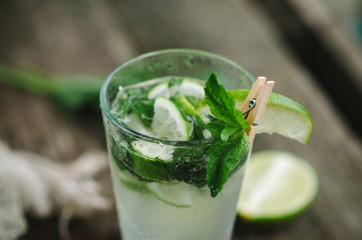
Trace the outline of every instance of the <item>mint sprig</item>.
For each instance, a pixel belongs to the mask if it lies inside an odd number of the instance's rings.
[[[99,93],[105,76],[76,75],[61,77],[55,76],[41,72],[38,70],[26,70],[0,64],[0,83],[4,83],[10,86],[29,91],[34,93],[52,98],[58,107],[68,113],[81,116],[86,112],[99,113]]]
[[[244,130],[250,128],[249,123],[244,118],[241,112],[236,109],[233,98],[227,93],[225,89],[218,81],[216,74],[212,73],[205,85],[205,98],[215,119],[214,119],[205,126],[210,132],[214,139],[208,151],[209,159],[207,167],[207,179],[211,194],[212,197],[216,197],[223,187],[233,169],[235,168],[248,147],[248,137]]]
[[[212,113],[215,117],[220,119],[229,124],[240,126],[244,129],[249,129],[250,127],[248,123],[244,118],[240,111],[235,108],[235,104],[233,98],[229,96],[225,89],[218,81],[216,74],[212,73],[206,83],[205,90],[205,97]]]

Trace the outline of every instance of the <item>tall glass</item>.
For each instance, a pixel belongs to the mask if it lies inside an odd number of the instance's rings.
[[[100,97],[107,142],[112,180],[122,238],[126,240],[196,240],[209,239],[222,240],[231,238],[237,203],[245,170],[245,166],[250,154],[250,149],[246,152],[230,175],[221,192],[215,198],[211,197],[210,192],[207,186],[206,169],[208,159],[207,150],[213,139],[184,141],[176,141],[154,138],[132,130],[113,116],[110,111],[111,105],[117,94],[119,87],[137,84],[153,79],[170,76],[190,77],[206,81],[212,72],[217,74],[221,83],[228,89],[251,88],[255,78],[234,62],[218,55],[198,50],[182,49],[171,49],[153,52],[136,57],[122,64],[108,76],[102,88]],[[155,159],[151,159],[134,150],[130,145],[137,141],[146,144],[156,144],[169,149],[173,152],[180,151],[184,153],[182,158],[176,158],[166,163]]]

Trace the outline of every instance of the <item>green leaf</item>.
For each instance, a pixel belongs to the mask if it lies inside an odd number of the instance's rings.
[[[239,128],[235,126],[232,126],[228,125],[226,126],[225,126],[223,130],[221,132],[220,136],[221,140],[226,141],[224,142],[228,141],[229,137],[238,131],[241,128]]]
[[[245,119],[241,112],[235,109],[235,104],[233,98],[229,96],[224,87],[219,83],[216,75],[213,72],[206,83],[205,90],[205,97],[207,101],[210,108],[211,113],[216,117],[222,120],[227,123],[239,125],[244,129],[249,129],[250,127],[249,123]]]
[[[211,145],[208,151],[209,157],[209,162],[207,167],[208,187],[210,188],[211,196],[216,197],[218,193],[222,190],[224,185],[233,169],[235,168],[248,147],[248,143],[247,138],[245,131],[242,131],[244,137],[231,141],[225,142],[220,139],[216,139]]]
[[[182,81],[183,83],[184,78],[182,77],[173,77],[169,80],[168,85],[168,87],[171,88],[171,87],[176,85],[177,86],[181,85]]]
[[[219,120],[214,120],[210,122],[206,125],[207,130],[209,130],[212,136],[216,139],[220,137],[221,133],[225,126],[225,123]]]
[[[195,146],[188,148],[176,148],[173,154],[173,161],[174,167],[171,168],[174,176],[177,180],[186,182],[186,183],[202,187],[207,184],[206,177],[206,171],[207,163],[205,159],[207,148],[206,146]]]
[[[248,146],[248,137],[244,130],[251,127],[239,110],[235,109],[235,104],[233,98],[228,94],[223,86],[217,81],[217,76],[213,73],[205,84],[205,98],[211,111],[215,118],[205,126],[210,132],[214,139],[208,151],[209,159],[207,170],[207,175],[208,185],[212,197],[216,197],[217,195],[222,189],[230,174],[241,161],[242,157],[247,150]]]
[[[146,125],[146,126],[150,126],[154,113],[154,99],[152,100],[144,100],[136,101],[134,102],[133,111],[134,112],[140,116],[143,121]]]
[[[146,126],[150,126],[154,113],[154,99],[148,99],[145,91],[141,88],[125,88],[124,90],[118,99],[120,101],[123,103],[117,105],[117,108],[113,114],[117,117],[121,118],[130,113],[133,112],[138,115]]]

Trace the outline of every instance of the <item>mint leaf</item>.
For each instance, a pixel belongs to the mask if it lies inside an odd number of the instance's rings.
[[[205,158],[207,147],[203,146],[194,146],[187,148],[176,148],[173,154],[173,167],[168,168],[172,171],[173,178],[174,176],[178,181],[183,181],[189,184],[195,185],[200,187],[204,187],[207,183],[206,179],[207,167],[207,161],[206,163]]]
[[[243,131],[244,137],[236,139],[235,140],[226,142],[220,139],[216,139],[211,145],[208,151],[209,158],[209,162],[207,168],[208,187],[210,188],[211,196],[216,197],[219,192],[223,189],[223,185],[227,180],[231,171],[235,168],[248,147],[248,139],[246,135],[245,131]]]
[[[215,139],[219,138],[220,135],[225,126],[225,123],[220,120],[216,119],[214,119],[206,125],[207,130],[208,130]]]
[[[117,106],[113,113],[115,117],[122,118],[126,115],[132,113],[132,112],[138,115],[146,126],[150,126],[154,113],[154,103],[155,99],[148,99],[145,91],[141,88],[125,88],[122,93],[122,97],[119,97],[118,101],[121,102]]]
[[[220,136],[221,140],[226,141],[224,142],[228,141],[229,137],[231,136],[239,130],[239,128],[235,126],[231,126],[227,125],[221,132]]]
[[[208,185],[212,197],[216,197],[217,195],[222,189],[230,174],[236,167],[247,150],[248,148],[248,137],[244,130],[250,128],[249,123],[244,118],[240,111],[235,108],[235,104],[233,98],[230,97],[223,86],[218,82],[217,77],[213,72],[205,85],[205,98],[210,108],[211,112],[215,118],[205,126],[210,132],[214,139],[209,149],[208,148],[209,161],[207,167],[207,175]]]
[[[171,88],[171,87],[176,85],[177,86],[181,85],[184,79],[183,77],[173,77],[169,80],[168,85],[168,87]]]
[[[244,129],[249,129],[250,126],[240,111],[235,108],[235,104],[233,98],[227,93],[225,89],[218,81],[216,74],[212,73],[206,83],[205,90],[205,97],[207,101],[210,108],[212,114],[216,117],[222,120],[227,123],[239,125]]]

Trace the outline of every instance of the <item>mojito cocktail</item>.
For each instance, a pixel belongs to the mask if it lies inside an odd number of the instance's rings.
[[[253,77],[238,65],[229,60],[214,54],[200,51],[178,49],[180,50],[164,50],[143,55],[126,62],[109,75],[102,89],[101,96],[101,104],[106,134],[112,180],[122,238],[126,240],[151,239],[156,240],[174,240],[230,239],[241,185],[251,148],[245,140],[244,132],[238,129],[239,115],[232,121],[228,113],[220,112],[223,121],[217,118],[212,110],[217,112],[219,91],[217,81],[205,83],[212,76],[217,76],[221,84],[227,89],[250,89],[254,81]]]

